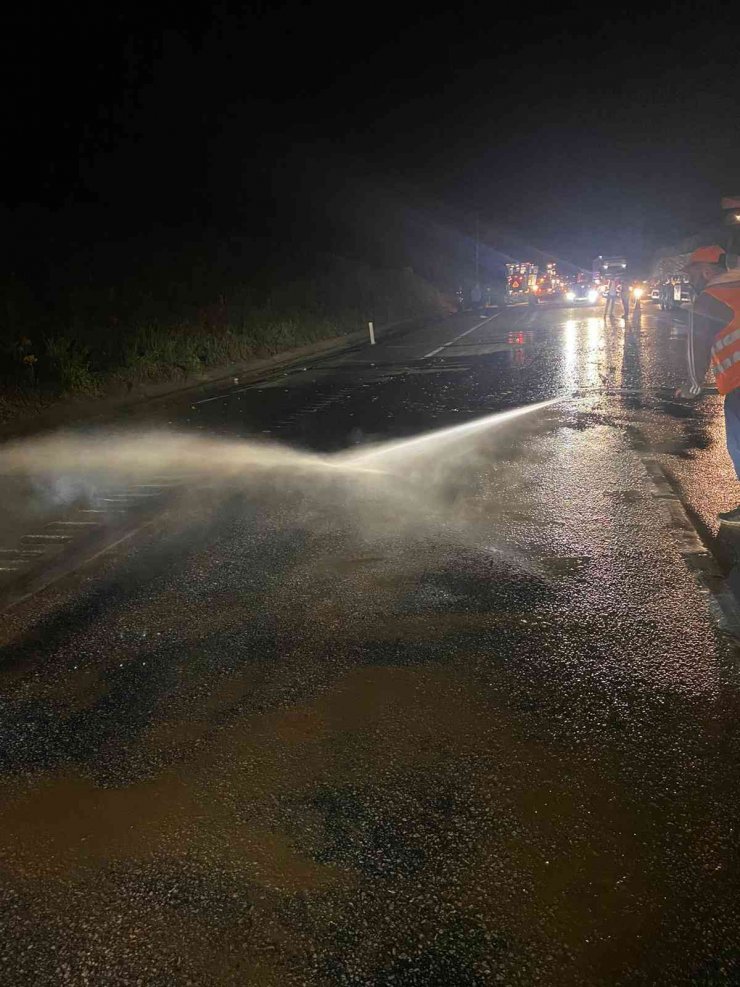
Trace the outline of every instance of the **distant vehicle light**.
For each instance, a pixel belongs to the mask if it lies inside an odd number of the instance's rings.
[[[590,289],[587,296],[589,302],[594,303],[598,300],[598,291],[595,289]]]
[[[636,299],[640,299],[643,295],[644,291],[641,287],[637,287],[633,289],[633,294]]]
[[[569,301],[574,301],[576,297],[576,295],[574,291],[568,291],[566,294],[566,300]]]

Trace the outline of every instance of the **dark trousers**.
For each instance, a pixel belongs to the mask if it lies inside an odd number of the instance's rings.
[[[726,441],[728,452],[735,468],[736,475],[740,480],[740,389],[735,389],[725,396],[724,405],[726,432]]]

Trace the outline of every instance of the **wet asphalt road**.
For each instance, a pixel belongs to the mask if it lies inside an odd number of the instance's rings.
[[[452,431],[402,448],[382,446],[350,470],[235,470],[223,441],[208,446],[208,469],[175,469],[162,436],[152,440],[161,465],[109,481],[63,469],[35,489],[46,526],[53,514],[46,492],[79,491],[63,510],[134,511],[133,491],[159,490],[150,507],[135,507],[147,528],[3,615],[0,649],[0,982],[11,984],[485,985],[490,984],[740,984],[738,873],[738,738],[740,665],[734,643],[722,636],[649,469],[658,464],[710,545],[725,559],[733,548],[717,540],[715,513],[735,503],[736,485],[723,447],[720,399],[709,395],[692,408],[673,403],[668,390],[681,379],[684,329],[648,308],[640,321],[605,325],[595,309],[540,308],[506,310],[485,321],[467,313],[247,384],[175,398],[136,430],[167,424],[208,437],[276,441],[327,456],[469,423],[530,402],[567,398],[513,423]],[[15,505],[14,533],[31,532],[38,519]]]

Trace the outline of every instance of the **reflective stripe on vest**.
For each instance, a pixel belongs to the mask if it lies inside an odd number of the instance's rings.
[[[707,286],[704,291],[731,309],[732,316],[729,322],[715,335],[711,349],[711,365],[714,372],[719,393],[725,395],[740,387],[740,280],[729,280],[725,282],[720,280]]]

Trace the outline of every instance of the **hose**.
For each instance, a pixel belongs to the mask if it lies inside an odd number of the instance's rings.
[[[697,378],[695,366],[694,347],[694,305],[693,301],[689,313],[688,334],[687,338],[688,354],[688,362],[690,381],[689,393],[693,396],[697,396],[701,394],[702,388]]]

